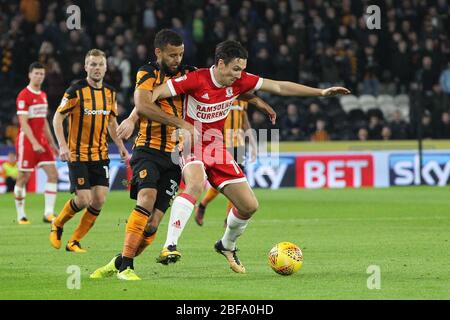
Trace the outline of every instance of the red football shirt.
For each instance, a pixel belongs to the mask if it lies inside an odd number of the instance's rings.
[[[167,83],[171,92],[172,96],[185,94],[184,105],[184,112],[185,120],[190,123],[201,122],[203,135],[208,130],[208,134],[221,137],[225,121],[233,103],[240,94],[250,91],[259,89],[262,85],[263,79],[258,76],[243,71],[240,79],[236,80],[230,87],[221,86],[215,78],[213,73],[214,65],[210,69],[206,68],[200,69],[178,78],[168,80]]]
[[[45,134],[45,122],[48,110],[47,96],[44,91],[37,91],[33,90],[30,86],[26,86],[19,94],[16,100],[17,110],[17,115],[28,115],[28,122],[32,130],[33,134],[39,142],[43,141],[47,141]]]

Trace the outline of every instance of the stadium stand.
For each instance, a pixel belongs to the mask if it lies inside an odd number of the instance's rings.
[[[390,126],[397,109],[402,120],[409,125],[407,138],[415,138],[417,118],[415,108],[420,105],[431,114],[433,138],[441,137],[440,126],[442,114],[450,110],[450,37],[450,6],[446,0],[412,1],[374,1],[381,7],[381,30],[367,30],[364,14],[369,1],[284,0],[244,1],[115,0],[79,1],[0,1],[0,125],[0,142],[6,143],[5,129],[15,115],[15,96],[26,83],[26,68],[33,61],[38,60],[47,66],[47,77],[45,88],[49,95],[50,110],[55,110],[65,88],[75,79],[84,77],[82,57],[88,49],[96,47],[105,51],[109,55],[107,80],[119,89],[119,112],[123,118],[133,107],[132,84],[138,67],[153,57],[152,38],[159,29],[167,27],[180,32],[185,40],[185,63],[203,67],[213,64],[213,48],[218,42],[228,39],[237,39],[248,48],[250,55],[248,70],[264,77],[294,81],[314,86],[343,85],[351,89],[354,95],[338,99],[282,99],[278,97],[264,96],[278,111],[282,120],[289,104],[295,104],[303,127],[297,139],[310,140],[310,135],[315,132],[316,116],[310,112],[310,104],[317,104],[332,140],[357,139],[359,129],[368,127],[373,114],[384,124]],[[82,30],[68,30],[66,8],[73,4],[78,5],[82,13]]]

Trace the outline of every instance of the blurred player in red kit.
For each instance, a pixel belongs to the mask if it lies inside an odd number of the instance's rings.
[[[14,190],[17,215],[17,222],[20,224],[29,224],[25,209],[26,186],[32,173],[36,167],[41,167],[45,172],[47,176],[47,180],[44,193],[45,199],[45,207],[43,221],[49,224],[54,217],[54,208],[56,199],[58,175],[55,163],[55,153],[58,149],[55,142],[47,120],[48,106],[46,93],[40,89],[45,78],[45,69],[43,65],[37,62],[30,64],[28,76],[30,80],[29,85],[18,94],[16,102],[17,106],[17,114],[19,118],[20,130],[16,140],[17,162],[19,172]]]

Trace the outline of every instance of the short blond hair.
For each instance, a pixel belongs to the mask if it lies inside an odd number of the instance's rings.
[[[102,50],[96,49],[92,49],[88,51],[85,57],[85,61],[88,57],[92,56],[96,56],[96,57],[100,56],[105,58],[106,60],[106,55]]]

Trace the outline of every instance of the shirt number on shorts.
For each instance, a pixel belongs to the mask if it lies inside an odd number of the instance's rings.
[[[171,183],[170,190],[166,190],[166,194],[167,194],[173,198],[174,198],[176,193],[178,190],[178,186],[177,182],[171,179],[170,181]]]
[[[108,166],[103,166],[103,167],[105,171],[105,175],[108,180],[109,178],[109,173]]]
[[[240,172],[239,167],[235,160],[231,160],[230,162],[233,166],[237,174],[241,173]]]

